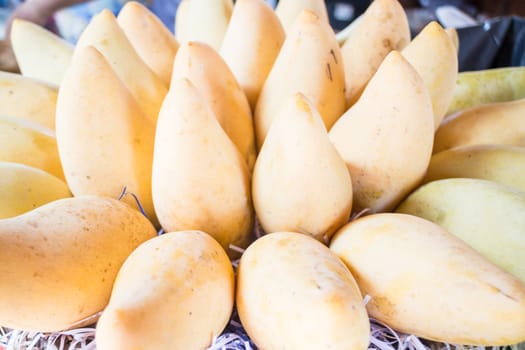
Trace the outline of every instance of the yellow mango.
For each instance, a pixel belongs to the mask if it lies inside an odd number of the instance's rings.
[[[0,115],[26,119],[37,123],[51,130],[55,130],[55,118],[56,102],[58,91],[56,87],[33,78],[26,77],[19,74],[0,71]]]
[[[58,150],[56,137],[53,131],[33,122],[27,120],[5,116],[0,116],[0,161],[4,161],[20,163],[41,169],[61,179],[64,179],[64,174]]]
[[[90,317],[104,309],[108,303],[114,282],[121,265],[131,252],[141,243],[155,236],[156,231],[149,221],[137,210],[118,200],[94,196],[84,196],[56,200],[19,216],[0,220],[0,304],[0,326],[27,331],[54,332],[84,325],[83,320]]]
[[[69,66],[74,50],[74,46],[66,41],[61,37],[45,28],[30,21],[22,19],[14,19],[11,30],[10,37],[12,48],[22,75],[36,79],[42,80],[53,84],[59,86],[62,80],[66,70]]]
[[[408,21],[405,11],[398,0],[373,0],[362,15],[358,23],[342,46],[341,51],[344,69],[347,107],[353,105],[357,100],[365,87],[389,52],[393,50],[401,51],[410,41],[410,33]]]
[[[69,70],[67,71],[58,94],[56,128],[58,149],[68,185],[74,195],[99,195],[117,198],[126,187],[128,193],[136,195],[151,221],[156,222],[151,195],[151,174],[155,128],[154,121],[144,115],[138,104],[101,53],[91,45],[82,49],[75,54]],[[123,196],[124,201],[135,205],[135,199],[131,196]]]
[[[96,327],[96,341],[98,350],[133,349],[207,349],[211,344],[213,339],[221,334],[228,322],[233,309],[234,297],[234,275],[232,266],[228,257],[220,245],[206,233],[199,231],[168,232],[141,244],[127,259],[118,273],[108,306],[104,311]]]
[[[385,59],[365,89],[361,97],[336,123],[329,132],[329,137],[345,161],[352,178],[354,212],[368,209],[373,212],[390,211],[411,191],[418,185],[424,175],[431,157],[434,129],[434,121],[431,100],[423,81],[417,72],[399,52],[393,51]]]
[[[229,67],[219,54],[207,44],[198,42],[188,42],[181,45],[175,59],[173,68],[172,85],[176,80],[187,78],[200,91],[206,102],[211,108],[215,116],[226,133],[237,147],[251,170],[256,158],[255,149],[254,130],[251,111],[247,98]]]
[[[202,230],[215,238],[232,257],[237,255],[237,251],[228,248],[231,244],[244,249],[251,240],[251,232],[254,220],[250,189],[250,173],[240,153],[221,127],[206,99],[188,79],[174,80],[164,102],[159,117],[155,139],[152,184],[153,199],[156,212],[161,225],[165,231]]]
[[[93,46],[104,56],[115,72],[132,94],[147,117],[156,121],[163,99],[167,92],[167,88],[165,84],[147,65],[140,57],[127,37],[125,33],[118,23],[113,13],[106,9],[93,16],[79,38],[75,48],[75,54],[87,46]]]
[[[458,59],[456,50],[449,36],[441,26],[437,22],[433,21],[424,27],[422,31],[400,52],[416,70],[422,78],[431,96],[434,116],[434,128],[437,129],[445,115],[452,99],[458,73]]]
[[[447,116],[436,131],[433,149],[433,153],[437,153],[455,147],[469,145],[497,144],[501,145],[520,146],[525,146],[525,98],[520,100],[506,102],[492,103],[478,106]]]
[[[350,22],[345,28],[344,28],[336,33],[336,38],[340,46],[342,46],[349,36],[353,33],[355,28],[357,28],[358,24],[359,24],[363,17],[362,14]]]
[[[232,14],[233,8],[233,0],[182,0],[177,10],[175,18],[175,34],[178,41],[181,44],[192,41],[196,41],[204,43],[210,46],[216,50],[220,48]]]
[[[335,234],[329,248],[344,261],[354,276],[363,294],[371,297],[366,306],[370,316],[398,331],[435,341],[455,344],[484,346],[511,345],[525,340],[525,283],[488,261],[464,242],[436,224],[413,215],[393,213],[381,213],[362,217],[348,224]]]
[[[454,96],[447,111],[447,115],[470,108],[485,104],[511,101],[525,98],[525,67],[504,67],[502,68],[495,68],[473,71],[465,71],[458,74],[457,82],[454,91]]]
[[[285,101],[298,92],[304,94],[312,103],[320,114],[328,130],[344,112],[345,108],[344,89],[344,73],[340,50],[333,31],[329,24],[310,10],[304,10],[297,18],[284,43],[262,88],[255,110],[254,117],[257,147],[260,151],[273,119],[279,111]]]
[[[361,294],[353,276],[337,256],[321,243],[300,233],[290,232],[276,232],[264,236],[256,241],[244,252],[239,265],[237,276],[236,304],[241,321],[249,336],[260,349],[288,349],[317,350],[321,349],[362,350],[369,348],[370,325]]]
[[[6,162],[0,162],[0,219],[16,216],[34,209],[52,201],[72,196],[66,183],[62,180],[40,169],[18,163]]]
[[[136,1],[128,1],[121,9],[117,17],[117,22],[140,57],[157,76],[168,86],[171,79],[173,61],[179,45],[174,36],[155,14],[142,4]]]
[[[503,269],[511,273],[525,282],[525,216],[525,192],[494,182],[480,179],[458,178],[450,178],[431,182],[419,188],[408,196],[395,211],[415,215],[436,223],[464,241],[486,258]]]
[[[489,180],[514,187],[525,192],[525,152],[525,148],[512,146],[500,145],[467,145],[446,150],[433,155],[430,161],[423,183],[448,178],[475,178]]]
[[[313,105],[304,95],[298,93],[288,100],[276,116],[257,159],[253,174],[252,191],[255,210],[258,218],[265,232],[290,231],[308,234],[321,241],[327,243],[334,232],[349,220],[352,204],[352,181],[344,161],[330,141],[325,127],[319,114]]]
[[[254,109],[260,92],[285,39],[284,29],[272,8],[263,0],[239,0],[235,4],[229,24],[220,49],[220,54],[226,62],[246,95],[252,109]]]
[[[321,0],[279,0],[275,9],[275,13],[279,19],[286,33],[290,32],[296,19],[303,10],[309,10],[313,12],[322,20],[328,23],[329,19],[325,1]]]

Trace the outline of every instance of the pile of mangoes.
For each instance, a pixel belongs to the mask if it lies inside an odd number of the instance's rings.
[[[145,6],[129,1],[116,16],[106,9],[91,19],[75,46],[31,22],[15,20],[10,37],[21,74],[0,72],[0,327],[51,333],[84,325],[101,313],[96,330],[97,349],[205,349],[222,333],[236,306],[243,328],[260,349],[366,349],[369,344],[371,317],[395,330],[438,342],[485,346],[516,344],[525,340],[525,69],[521,67],[458,73],[458,33],[432,22],[411,39],[406,13],[397,0],[374,0],[360,18],[340,34],[333,33],[323,0],[281,0],[275,10],[262,0],[183,0],[176,15],[176,38]],[[253,233],[259,221],[264,235]],[[236,273],[231,262],[240,258]]]

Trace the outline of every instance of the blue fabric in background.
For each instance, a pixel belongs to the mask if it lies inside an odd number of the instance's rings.
[[[91,19],[95,15],[104,9],[109,9],[113,14],[117,15],[120,10],[125,3],[125,0],[91,0],[84,3],[78,4],[61,10],[56,13],[54,17],[56,26],[58,30],[58,34],[70,43],[75,44],[77,41],[80,35]]]
[[[55,14],[55,21],[60,35],[70,43],[75,44],[83,30],[93,16],[104,9],[108,9],[117,16],[119,12],[127,0],[90,0],[90,1],[69,7],[60,11]],[[176,11],[181,0],[156,0],[150,1],[138,0],[143,4],[149,8],[166,26],[173,34],[174,28],[174,19]],[[7,0],[0,0],[1,1],[9,1]]]
[[[152,10],[152,12],[156,14],[171,32],[174,33],[175,14],[179,5],[181,0],[153,0],[151,5],[147,6]]]
[[[5,36],[5,26],[12,11],[21,1],[22,0],[0,0],[0,40],[3,40]]]

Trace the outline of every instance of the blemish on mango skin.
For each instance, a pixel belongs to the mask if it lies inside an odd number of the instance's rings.
[[[300,97],[301,96],[296,96],[296,105],[299,110],[304,112],[311,113],[311,109],[309,105],[305,99]]]
[[[338,65],[338,61],[337,58],[335,54],[335,52],[332,48],[330,51],[330,55],[331,55],[336,65],[337,63]]]
[[[333,81],[332,71],[331,68],[330,63],[327,63],[327,75],[329,80],[332,81]]]

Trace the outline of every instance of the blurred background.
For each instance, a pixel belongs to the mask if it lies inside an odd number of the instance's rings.
[[[400,0],[400,2],[406,10],[412,32],[415,33],[420,31],[424,25],[433,20],[437,20],[450,22],[450,26],[445,23],[441,23],[445,26],[454,27],[460,27],[480,23],[487,19],[505,16],[525,16],[525,0],[427,0]],[[357,0],[350,1],[338,0],[326,0],[327,6],[331,19],[331,23],[335,30],[340,30],[362,13],[365,11],[371,1]]]
[[[459,70],[463,71],[512,66],[525,66],[525,0],[399,0],[406,11],[412,35],[413,37],[426,25],[433,20],[437,21],[444,27],[457,29],[460,43],[459,58]],[[341,30],[366,10],[371,1],[355,0],[351,1],[337,0],[326,1],[332,27],[337,31]]]
[[[457,27],[466,26],[482,22],[487,19],[505,16],[525,16],[525,0],[400,0],[400,1],[407,11],[412,32],[416,33],[426,24],[432,20],[440,20],[444,26]],[[51,20],[46,26],[69,41],[74,43],[92,15],[105,8],[111,9],[116,15],[126,0],[93,0],[72,6],[56,12]],[[337,31],[341,30],[366,10],[371,1],[359,0],[327,0],[326,2],[332,26]],[[4,37],[5,24],[9,14],[24,0],[0,0],[0,40]],[[267,0],[274,7],[279,0]],[[138,0],[149,6],[150,0]]]

